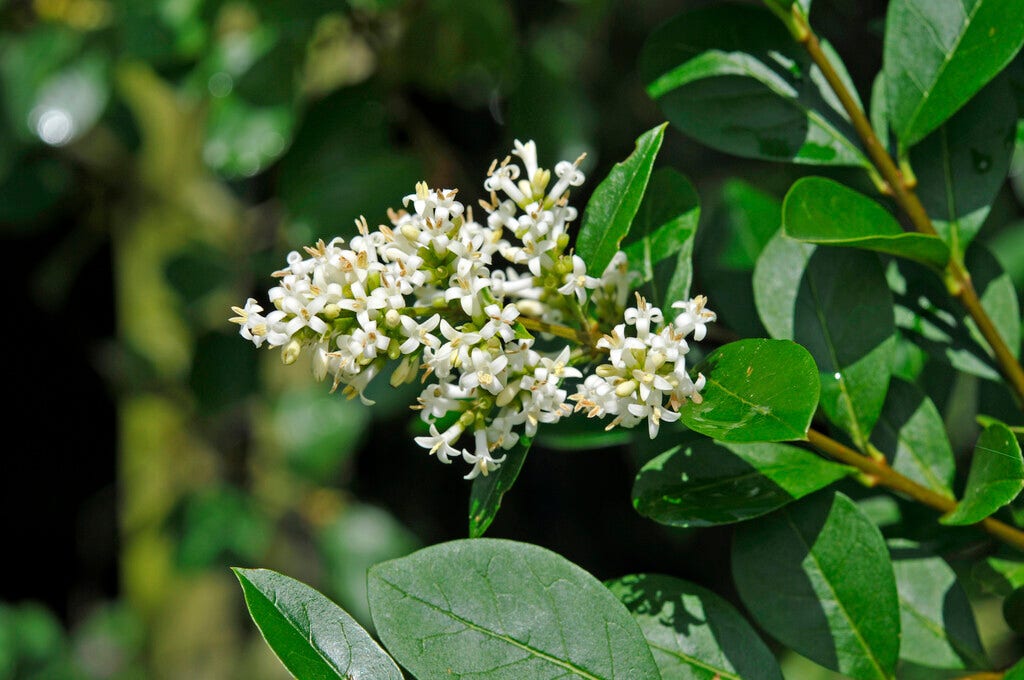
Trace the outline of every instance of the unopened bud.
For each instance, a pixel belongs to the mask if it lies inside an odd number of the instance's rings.
[[[602,364],[595,369],[595,373],[599,376],[605,378],[618,374],[618,370],[611,364]]]
[[[325,306],[321,313],[324,318],[328,320],[333,320],[339,316],[341,312],[340,306],[332,303]]]
[[[298,340],[293,339],[282,348],[282,362],[286,365],[291,365],[297,360],[301,352],[301,345]]]
[[[400,230],[403,236],[410,241],[414,243],[418,241],[420,234],[420,230],[415,225],[408,223],[403,224]]]
[[[507,406],[517,394],[519,390],[518,382],[514,384],[509,384],[497,395],[495,403],[499,408]]]
[[[621,382],[615,389],[615,393],[619,398],[624,398],[634,393],[637,387],[636,381],[632,380]]]
[[[400,324],[401,318],[401,314],[397,310],[392,308],[387,310],[385,314],[385,324],[390,328],[396,328]]]

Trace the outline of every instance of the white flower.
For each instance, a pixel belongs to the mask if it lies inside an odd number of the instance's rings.
[[[488,443],[486,430],[478,430],[474,431],[475,449],[474,454],[464,449],[462,453],[464,460],[474,466],[470,473],[465,476],[464,479],[471,480],[480,475],[486,476],[491,472],[498,468],[501,463],[505,460],[507,456],[503,456],[498,459],[494,459],[491,454]]]
[[[470,354],[470,361],[463,368],[464,372],[459,381],[460,386],[467,389],[479,386],[492,394],[498,394],[504,387],[503,372],[508,363],[508,359],[503,355],[495,357],[484,350],[479,348],[473,348]]]
[[[582,258],[577,255],[572,256],[573,271],[565,275],[565,284],[557,290],[564,295],[570,295],[575,294],[580,305],[586,303],[587,290],[597,288],[600,284],[602,280],[586,275],[586,265]]]
[[[695,340],[702,341],[706,334],[706,324],[716,321],[717,316],[715,312],[705,308],[708,299],[703,295],[699,295],[687,301],[676,301],[671,306],[676,309],[683,309],[674,320],[676,328],[685,335],[692,332]]]
[[[502,308],[495,303],[484,307],[484,312],[489,319],[479,331],[481,338],[488,340],[496,335],[506,342],[510,342],[515,336],[515,331],[512,325],[521,314],[514,304],[509,304]]]
[[[458,421],[442,433],[438,431],[436,424],[430,423],[429,436],[416,437],[415,442],[421,447],[428,450],[431,455],[436,455],[439,461],[443,463],[450,463],[450,459],[462,455],[459,451],[452,446],[461,435],[464,429],[462,422]]]
[[[403,354],[407,355],[417,350],[421,345],[436,348],[440,346],[440,340],[430,333],[439,325],[441,318],[439,314],[435,314],[423,322],[418,324],[414,319],[408,316],[401,316],[400,321],[402,331],[408,339],[400,345],[399,351]]]

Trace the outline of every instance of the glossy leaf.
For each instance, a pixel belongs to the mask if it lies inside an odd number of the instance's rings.
[[[872,434],[871,441],[877,449],[885,453],[893,470],[949,499],[954,497],[951,489],[955,471],[955,462],[952,449],[940,414],[931,400],[917,386],[899,379],[892,379],[881,415]]]
[[[931,0],[893,0],[888,7],[883,58],[886,82],[889,119],[903,147],[910,147],[942,124],[1009,63],[1024,42],[1024,15],[1017,0],[963,0],[959,2],[935,2]]]
[[[822,488],[846,476],[853,470],[825,460],[803,449],[779,443],[720,444],[704,439],[674,446],[645,465],[637,475],[632,491],[633,505],[640,514],[669,526],[696,527],[732,523],[763,515]]]
[[[900,620],[896,585],[888,552],[880,532],[849,498],[840,493],[821,493],[784,508],[755,523],[744,524],[737,528],[732,549],[733,576],[740,596],[759,624],[782,643],[824,666],[858,680],[885,680],[893,676],[899,649]]]
[[[470,493],[469,516],[469,536],[473,538],[482,537],[496,516],[505,493],[513,486],[524,463],[533,440],[523,435],[515,446],[503,454],[508,456],[498,469],[486,476],[480,475],[473,480]]]
[[[996,381],[1001,379],[987,344],[963,309],[950,298],[944,285],[933,273],[910,262],[892,262],[886,276],[894,294],[896,321],[902,334],[933,355],[942,358],[959,370]],[[1017,295],[1012,280],[989,251],[979,243],[973,243],[964,259],[983,306],[1013,354],[1018,355],[1021,339],[1020,320]]]
[[[357,676],[401,680],[403,675],[393,661],[347,613],[315,590],[299,582],[270,570],[235,568],[235,573],[241,584],[250,613],[268,644],[289,671],[300,680],[335,678],[343,680]]]
[[[597,186],[586,207],[576,244],[576,252],[586,261],[588,272],[598,277],[605,269],[629,231],[645,193],[655,160],[662,143],[666,123],[646,132],[637,139],[635,150],[628,158],[614,166],[606,178]]]
[[[1024,586],[1024,563],[995,557],[990,557],[982,562],[978,562],[972,571],[972,577],[980,583],[984,589],[1000,597],[1006,597],[1016,589]]]
[[[953,512],[942,517],[940,521],[945,524],[964,525],[979,522],[1013,500],[1024,487],[1024,460],[1016,437],[1008,427],[1000,423],[995,423],[984,429],[975,448],[963,498]]]
[[[910,150],[910,160],[918,181],[917,193],[940,235],[960,257],[980,229],[1009,171],[1017,122],[1017,111],[1006,103],[1012,98],[1008,77],[998,76],[951,118]]]
[[[785,199],[783,209],[783,228],[786,235],[798,240],[817,244],[854,247],[899,256],[943,268],[949,259],[949,248],[942,240],[935,236],[905,231],[893,215],[875,201],[835,181],[819,177],[808,177],[799,180],[792,186]]]
[[[977,630],[972,610],[966,592],[957,580],[956,574],[942,558],[909,541],[895,540],[889,543],[899,598],[901,639],[899,677],[926,679],[935,677],[939,671],[954,670],[976,670],[989,668],[989,664]]]
[[[384,643],[407,670],[422,680],[469,676],[516,680],[524,678],[633,678],[640,680],[658,677],[658,671],[642,633],[624,606],[594,577],[557,554],[530,544],[484,538],[463,540],[436,545],[400,559],[378,565],[369,571],[369,599],[374,622]]]
[[[806,347],[815,360],[820,372],[822,408],[830,420],[851,435],[857,446],[864,446],[880,414],[891,374],[895,343],[892,298],[879,260],[875,254],[849,249],[817,248],[794,243],[779,234],[761,253],[754,278],[754,293],[761,319],[774,337],[791,339]]]
[[[1024,680],[1024,660],[1019,661],[1006,671],[1003,680]]]
[[[655,99],[671,123],[703,143],[723,151],[747,157],[815,164],[866,166],[870,165],[855,140],[856,136],[819,70],[778,19],[765,8],[722,3],[681,14],[655,30],[647,41],[640,58],[640,70],[650,96]],[[850,80],[839,58],[824,44],[843,80]]]
[[[782,441],[804,439],[818,402],[819,385],[813,360],[804,348],[792,342],[782,340],[748,339],[731,343],[715,350],[698,368],[707,379],[700,403],[688,402],[680,408],[681,420],[688,428],[718,440],[734,442]]]
[[[810,259],[818,247],[788,238],[779,230],[762,250],[754,270],[753,289],[757,311],[763,324],[772,337],[792,339],[794,335],[795,316],[798,294],[801,289],[801,281]]]
[[[669,313],[672,301],[688,299],[692,277],[691,260],[694,240],[700,216],[700,202],[695,189],[686,177],[671,168],[662,168],[652,174],[648,187],[629,232],[621,245],[628,258],[631,286],[636,288],[645,283],[654,282],[649,288],[648,301]]]
[[[782,680],[781,672],[774,657],[746,620],[726,601],[708,590],[683,580],[658,574],[636,574],[617,579],[606,584],[613,594],[624,603],[644,633],[664,680]]]

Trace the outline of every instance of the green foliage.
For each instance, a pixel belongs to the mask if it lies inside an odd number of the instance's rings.
[[[643,631],[664,680],[781,680],[782,676],[777,663],[771,653],[747,622],[728,602],[702,587],[677,578],[656,574],[637,574],[622,577],[606,584],[612,593],[624,603]]]
[[[943,524],[958,525],[972,524],[980,521],[1011,501],[1024,489],[1024,460],[1015,435],[1006,425],[997,422],[986,427],[979,438],[974,452],[963,498],[953,512],[941,518]]]
[[[944,267],[949,258],[949,248],[936,236],[905,232],[893,215],[877,203],[837,182],[819,177],[807,177],[796,182],[787,194],[783,206],[783,229],[786,236],[801,241],[822,245],[854,247],[904,257],[940,268]]]
[[[652,304],[664,308],[674,301],[688,299],[693,274],[691,261],[694,241],[700,216],[700,202],[695,189],[686,177],[671,168],[661,168],[653,173],[630,230],[621,245],[628,259],[630,282],[635,289],[650,282],[648,299]]]
[[[849,474],[853,470],[824,460],[804,450],[789,445],[773,443],[717,444],[705,439],[690,443],[677,444],[649,462],[638,473],[633,489],[633,504],[639,513],[660,523],[680,527],[710,526],[748,520],[768,513],[831,484]]]
[[[895,540],[889,543],[899,598],[901,635],[899,677],[933,678],[938,671],[951,669],[980,670],[990,667],[981,643],[967,595],[950,566],[940,557],[909,541]]]
[[[427,548],[407,557],[378,565],[369,572],[369,600],[375,624],[385,645],[408,670],[421,680],[459,675],[476,675],[490,678],[555,677],[607,678],[655,678],[659,673],[640,629],[623,606],[598,580],[567,560],[540,547],[505,540],[477,539],[451,542]]]
[[[821,407],[830,420],[849,434],[860,448],[865,446],[882,409],[890,377],[895,345],[892,299],[881,265],[874,254],[848,249],[817,248],[789,240],[780,233],[762,252],[754,275],[755,296],[762,321],[774,337],[794,340],[807,348],[818,366],[821,386]]]
[[[290,672],[302,680],[317,678],[350,678],[354,675],[400,680],[403,676],[394,662],[348,614],[312,588],[275,572],[263,569],[236,569],[235,573],[242,587],[251,616],[267,642]]]
[[[507,458],[498,470],[486,476],[478,476],[474,481],[470,492],[469,513],[469,537],[474,538],[482,536],[493,521],[500,507],[503,496],[509,491],[516,480],[532,443],[532,439],[523,435],[514,447],[505,453]]]
[[[759,624],[780,641],[820,664],[856,679],[892,678],[900,646],[900,619],[896,584],[888,551],[879,530],[845,494],[819,494],[777,511],[758,524],[742,524],[735,534],[732,555],[733,575],[741,598]]]
[[[934,404],[920,388],[903,380],[895,378],[891,381],[881,415],[871,436],[871,443],[880,451],[885,452],[893,469],[927,488],[948,498],[953,498],[952,485],[955,469],[955,461],[941,416]]]
[[[766,442],[804,439],[818,401],[818,382],[815,376],[813,360],[805,349],[794,343],[783,340],[741,340],[725,346],[710,354],[702,364],[707,383],[700,403],[690,402],[680,407],[681,421],[691,429],[718,440],[733,442]]]
[[[605,179],[598,185],[586,206],[575,249],[587,264],[588,271],[598,275],[605,269],[629,231],[639,208],[650,178],[654,162],[662,143],[665,129],[664,124],[650,130],[637,139],[635,151],[624,161],[616,164]]]
[[[902,145],[909,148],[944,122],[1008,64],[1024,43],[1024,17],[1014,0],[970,0],[960,3],[937,3],[918,0],[892,0],[887,14],[884,53],[884,68],[889,119]]]
[[[820,72],[788,32],[766,9],[722,3],[679,15],[654,31],[645,44],[639,66],[649,95],[656,100],[670,122],[688,134],[717,149],[747,157],[812,164],[869,166],[836,99],[831,96]]]

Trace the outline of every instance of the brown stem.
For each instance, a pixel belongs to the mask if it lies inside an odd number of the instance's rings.
[[[863,455],[820,432],[810,429],[807,435],[809,443],[836,460],[856,468],[865,474],[872,482],[903,494],[923,504],[945,513],[954,511],[958,502],[920,485],[894,470],[884,461]],[[1000,540],[1024,552],[1024,532],[992,518],[986,518],[976,525]]]
[[[849,117],[854,128],[863,143],[872,163],[886,183],[895,201],[907,215],[916,230],[920,233],[937,236],[937,231],[914,189],[914,183],[908,181],[877,136],[868,119],[822,49],[819,41],[802,14],[794,8],[791,30],[794,36],[805,48],[813,61],[819,68]],[[950,291],[974,321],[982,335],[992,350],[996,361],[1019,405],[1024,406],[1024,371],[996,328],[991,318],[982,306],[968,272],[959,261],[957,254],[952,254],[946,268]]]

